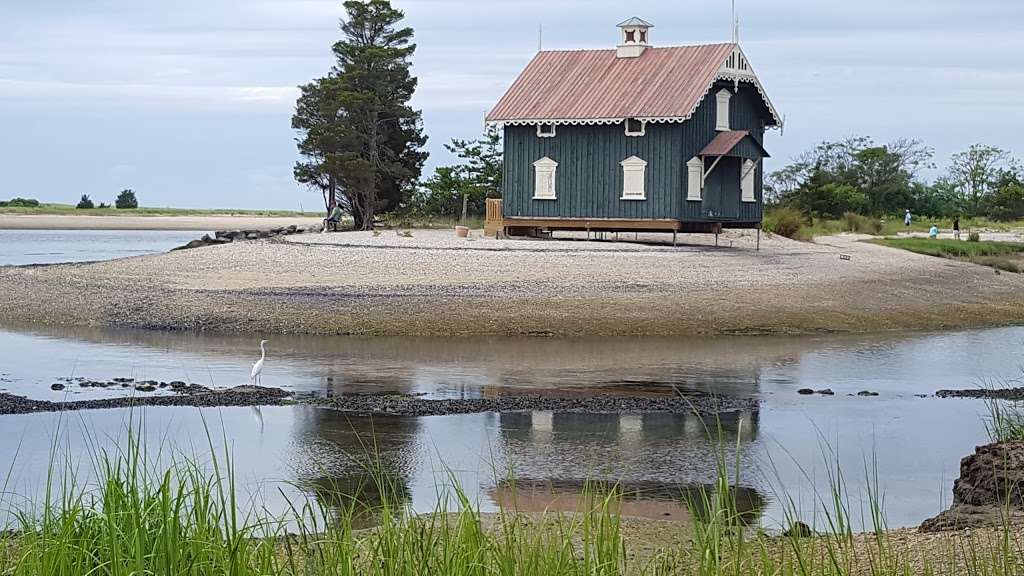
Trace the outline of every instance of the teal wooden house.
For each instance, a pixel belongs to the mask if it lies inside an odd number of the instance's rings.
[[[500,217],[500,227],[510,234],[555,230],[717,232],[724,228],[759,228],[763,213],[764,138],[766,130],[783,124],[738,43],[656,48],[650,45],[650,24],[636,17],[619,24],[620,44],[611,50],[539,51],[487,117],[488,125],[501,127],[504,138],[504,184],[500,215],[489,214],[489,220]]]

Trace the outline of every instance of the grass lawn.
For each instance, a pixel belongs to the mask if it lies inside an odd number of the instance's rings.
[[[1020,272],[1024,264],[1024,243],[985,241],[973,242],[945,239],[915,238],[878,238],[870,241],[876,244],[928,255],[966,261],[1012,272]]]
[[[134,209],[99,208],[87,209],[77,209],[74,205],[50,203],[44,203],[37,207],[0,207],[0,214],[49,215],[121,216],[264,216],[287,217],[314,216],[321,215],[321,212],[305,212],[282,210],[251,210],[229,209],[197,209],[142,207]]]

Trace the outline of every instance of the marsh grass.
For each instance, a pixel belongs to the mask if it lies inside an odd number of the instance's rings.
[[[207,430],[209,456],[178,454],[161,466],[171,452],[162,446],[153,453],[142,444],[137,430],[129,429],[123,449],[110,453],[94,449],[87,456],[96,480],[82,481],[69,454],[53,448],[47,490],[36,505],[6,498],[2,506],[16,518],[11,531],[0,534],[0,575],[134,576],[169,574],[253,576],[443,575],[460,576],[609,576],[627,574],[718,576],[724,575],[811,576],[942,574],[1009,576],[1024,573],[1019,535],[1008,526],[988,537],[952,536],[926,548],[892,540],[884,520],[884,503],[875,469],[867,465],[869,533],[855,534],[851,519],[855,514],[837,458],[829,470],[825,492],[817,496],[823,515],[810,521],[819,531],[814,537],[783,536],[750,526],[737,504],[737,486],[742,479],[737,442],[735,454],[721,441],[714,455],[718,471],[714,484],[688,495],[694,521],[691,526],[665,524],[665,530],[689,530],[688,543],[640,554],[641,543],[631,539],[619,511],[623,493],[614,485],[588,483],[575,513],[526,515],[510,510],[484,516],[451,475],[439,490],[437,507],[429,514],[413,515],[400,488],[375,466],[372,454],[365,460],[376,484],[375,527],[357,530],[358,495],[349,506],[329,507],[316,498],[290,499],[285,513],[275,516],[255,504],[240,505],[228,440],[215,440]],[[780,492],[790,526],[801,520],[791,498]]]
[[[957,240],[921,238],[880,238],[871,242],[881,245],[927,255],[971,262],[1000,270],[1017,273],[1021,271],[1019,259],[1024,258],[1024,244],[1020,243],[989,241],[966,242]]]

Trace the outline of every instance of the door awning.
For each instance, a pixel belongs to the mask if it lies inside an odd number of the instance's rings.
[[[722,131],[697,155],[703,157],[715,157],[730,156],[758,160],[770,156],[760,143],[750,135],[749,131]]]

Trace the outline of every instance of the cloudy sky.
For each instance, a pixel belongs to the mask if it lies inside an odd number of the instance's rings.
[[[296,186],[290,175],[295,156],[290,120],[297,85],[328,71],[342,7],[339,0],[0,0],[0,198],[18,195],[71,203],[84,193],[109,202],[120,188],[133,187],[147,206],[277,208],[316,207],[319,195]],[[864,133],[882,141],[901,136],[920,137],[936,149],[940,167],[955,152],[977,141],[998,145],[1024,156],[1024,3],[1017,0],[738,0],[743,47],[778,109],[787,117],[786,131],[769,135],[770,170],[817,141]],[[415,30],[419,48],[414,63],[421,85],[414,104],[423,110],[433,166],[449,160],[441,145],[453,137],[473,137],[481,131],[482,118],[536,51],[541,24],[546,48],[608,48],[617,42],[616,23],[634,14],[655,23],[654,45],[674,45],[728,40],[730,0],[619,1],[593,0],[394,0]]]

